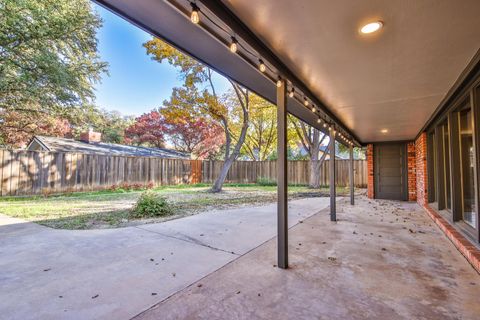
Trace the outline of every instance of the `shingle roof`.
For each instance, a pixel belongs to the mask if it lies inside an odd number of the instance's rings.
[[[170,149],[160,148],[155,148],[108,143],[98,142],[91,142],[89,143],[72,139],[44,136],[35,136],[32,141],[36,141],[46,148],[48,151],[57,152],[74,152],[94,154],[105,154],[112,155],[133,156],[153,157],[168,158],[173,158],[190,159],[190,154]]]

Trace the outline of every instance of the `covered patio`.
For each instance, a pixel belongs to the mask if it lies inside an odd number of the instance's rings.
[[[477,319],[480,312],[478,297],[480,293],[480,277],[442,233],[416,203],[382,200],[371,200],[361,196],[353,207],[346,201],[337,202],[337,222],[333,224],[329,221],[327,208],[289,229],[290,265],[288,271],[275,268],[275,238],[269,241],[139,315],[134,319],[345,319]]]
[[[442,318],[478,319],[479,315],[480,225],[478,214],[480,171],[480,125],[480,2],[473,0],[459,2],[451,0],[433,1],[283,1],[143,0],[95,0],[101,5],[273,103],[277,106],[278,174],[277,237],[139,315],[139,319],[174,318]],[[369,176],[367,198],[355,199],[353,187],[349,199],[337,204],[335,190],[335,159],[330,160],[330,207],[288,230],[286,114],[291,114],[349,148],[352,161],[354,147],[366,147]],[[350,185],[354,185],[352,166],[350,166]],[[330,143],[330,153],[335,154],[335,145]]]

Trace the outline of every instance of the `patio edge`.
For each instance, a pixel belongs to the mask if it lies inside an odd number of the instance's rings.
[[[422,206],[430,217],[439,227],[444,233],[447,237],[462,254],[477,272],[480,274],[480,251],[474,245],[452,226],[432,208],[427,205]]]

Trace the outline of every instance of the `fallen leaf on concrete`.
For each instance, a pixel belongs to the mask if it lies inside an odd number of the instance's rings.
[[[336,257],[329,257],[327,258],[331,261],[336,261]]]
[[[52,270],[51,269],[51,268],[47,268],[47,269],[42,270],[45,272]]]
[[[157,295],[158,294],[154,292],[150,294],[152,295],[153,296]]]
[[[149,258],[151,259],[149,260],[153,262],[155,260],[153,258]]]
[[[201,284],[198,284],[197,287],[200,288],[204,285]]]
[[[100,296],[99,295],[99,294],[97,294],[95,295],[90,298],[95,299]]]
[[[382,251],[387,251],[387,249],[385,248],[381,248]]]
[[[172,276],[175,277],[176,275],[176,273],[172,273]]]
[[[242,291],[237,291],[236,294],[240,294],[241,292]]]

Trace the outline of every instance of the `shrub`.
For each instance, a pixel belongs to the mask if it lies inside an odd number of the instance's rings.
[[[267,178],[260,177],[258,178],[256,183],[261,186],[276,186],[277,184],[277,182],[269,179]]]
[[[123,183],[117,186],[116,184],[112,185],[107,189],[111,191],[116,191],[123,192],[135,190],[135,191],[142,190],[152,189],[156,186],[153,182],[149,182],[146,184],[142,184],[138,183],[130,184],[126,182]]]
[[[137,201],[131,212],[131,218],[145,218],[158,217],[165,216],[173,214],[173,208],[164,196],[161,196],[151,191],[147,191],[142,193],[140,197]]]

